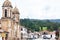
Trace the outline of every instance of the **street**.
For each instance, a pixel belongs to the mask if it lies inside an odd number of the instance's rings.
[[[52,38],[51,39],[47,39],[39,38],[34,40],[56,40]]]
[[[53,34],[51,39],[44,39],[41,37],[40,37],[34,40],[56,40],[54,34]]]

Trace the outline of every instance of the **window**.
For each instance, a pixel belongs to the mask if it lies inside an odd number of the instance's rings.
[[[5,17],[7,17],[7,9],[5,9]]]

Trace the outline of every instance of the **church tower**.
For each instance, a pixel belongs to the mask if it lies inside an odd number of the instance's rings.
[[[8,31],[10,28],[10,31],[13,25],[13,22],[12,17],[13,19],[12,14],[12,6],[10,1],[9,0],[5,0],[2,6],[2,12],[1,25],[3,30]]]
[[[5,0],[2,6],[2,10],[3,14],[2,12],[2,18],[12,18],[12,6],[10,1],[9,0]]]
[[[15,24],[14,28],[15,32],[17,35],[15,35],[18,40],[19,40],[20,37],[20,40],[21,40],[20,36],[21,37],[20,33],[20,29],[19,20],[19,15],[20,15],[19,11],[17,7],[16,6],[13,10],[13,14],[14,26]]]

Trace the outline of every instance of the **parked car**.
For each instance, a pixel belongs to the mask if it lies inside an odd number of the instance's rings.
[[[50,39],[51,37],[51,35],[45,32],[42,34],[42,38],[45,39]]]
[[[51,37],[51,35],[43,35],[43,39],[50,39]]]

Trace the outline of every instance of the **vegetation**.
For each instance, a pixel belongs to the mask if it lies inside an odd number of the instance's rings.
[[[55,30],[60,29],[60,22],[53,22],[49,20],[42,20],[30,19],[21,19],[20,21],[20,25],[24,26],[28,29],[32,31],[42,31],[44,26],[45,28],[45,30],[47,26],[47,30],[51,31]]]

